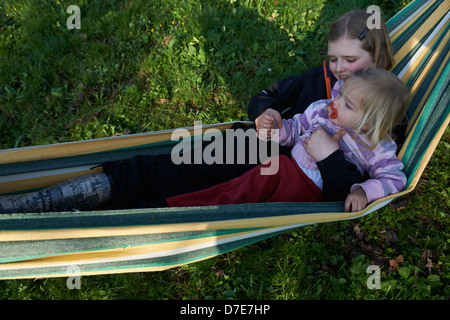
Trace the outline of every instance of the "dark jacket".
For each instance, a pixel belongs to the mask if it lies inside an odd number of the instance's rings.
[[[285,119],[291,118],[296,114],[303,113],[310,104],[318,100],[327,99],[327,93],[324,70],[324,66],[317,66],[303,73],[280,81],[274,82],[266,89],[255,95],[250,101],[248,108],[249,119],[253,121],[266,109],[270,107],[280,112]],[[327,76],[330,80],[330,86],[333,87],[337,80],[329,69],[328,63],[326,63]]]

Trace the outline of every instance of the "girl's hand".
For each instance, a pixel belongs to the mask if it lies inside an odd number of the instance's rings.
[[[334,152],[339,149],[339,141],[346,132],[345,130],[339,131],[332,136],[327,133],[321,125],[312,133],[311,137],[306,139],[303,145],[309,155],[316,161],[322,161]]]
[[[271,134],[270,128],[271,129],[281,129],[282,127],[282,121],[281,114],[277,111],[273,109],[269,108],[268,107],[255,121],[257,131],[263,130],[262,135],[264,137],[266,132],[268,138],[270,138]]]
[[[354,212],[363,210],[367,204],[368,201],[364,189],[360,187],[356,189],[347,196],[345,203],[345,211],[348,212]]]

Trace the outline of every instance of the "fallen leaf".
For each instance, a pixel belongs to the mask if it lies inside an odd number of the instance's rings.
[[[163,41],[165,45],[167,45],[173,37],[173,35],[169,36],[164,37]]]
[[[162,98],[156,103],[161,104],[163,104],[168,102],[170,100],[163,98]]]
[[[392,269],[394,270],[398,270],[398,261],[397,263],[396,259],[391,259],[390,261],[389,259],[389,264]]]

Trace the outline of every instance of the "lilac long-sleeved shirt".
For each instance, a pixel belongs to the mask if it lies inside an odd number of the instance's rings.
[[[396,153],[397,147],[395,142],[391,139],[381,141],[375,148],[371,150],[358,141],[359,140],[368,145],[371,145],[369,141],[363,134],[359,134],[354,138],[347,132],[339,141],[339,147],[344,153],[345,158],[356,165],[361,174],[368,171],[370,179],[362,183],[353,185],[350,190],[352,191],[359,186],[363,188],[365,192],[369,203],[388,195],[402,191],[406,184],[406,175],[401,171],[403,168],[403,163],[397,158]],[[303,114],[297,114],[291,119],[287,120],[283,120],[283,125],[279,132],[279,144],[287,146],[294,146],[292,150],[292,155],[299,165],[312,180],[320,187],[321,183],[320,171],[318,169],[315,160],[310,157],[303,146],[305,139],[311,135],[317,127],[322,126],[328,134],[332,135],[344,128],[331,122],[327,112],[328,103],[337,96],[341,89],[342,81],[338,81],[332,91],[332,99],[330,100],[320,100],[311,104]],[[348,128],[348,132],[352,131]]]

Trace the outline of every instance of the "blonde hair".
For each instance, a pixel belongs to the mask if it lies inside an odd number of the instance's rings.
[[[392,131],[395,125],[400,123],[405,114],[410,98],[410,91],[397,76],[390,72],[379,68],[367,67],[369,68],[359,69],[347,78],[342,88],[342,94],[346,95],[348,91],[356,90],[360,93],[361,99],[358,106],[361,111],[361,116],[358,120],[355,126],[356,134],[362,133],[367,137],[371,144],[368,148],[373,149],[380,141],[392,136]]]
[[[370,16],[365,10],[358,9],[348,12],[338,18],[332,25],[328,34],[327,40],[330,42],[334,42],[339,40],[344,37],[351,39],[359,39],[361,42],[361,48],[370,53],[373,58],[375,64],[389,71],[394,66],[393,52],[388,30],[384,21],[381,17],[380,29],[367,29],[367,21]]]

